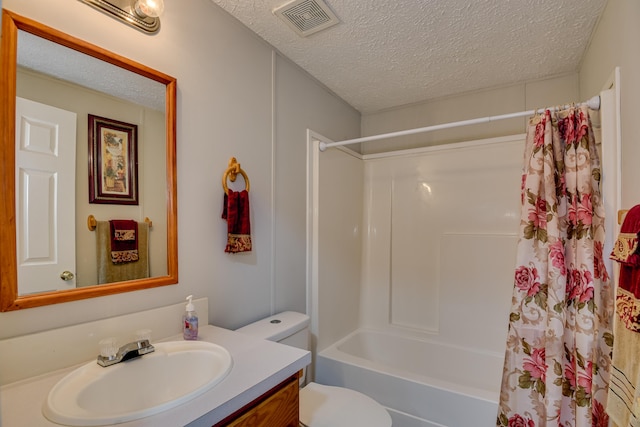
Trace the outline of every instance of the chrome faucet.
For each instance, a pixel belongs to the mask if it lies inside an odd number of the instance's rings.
[[[155,348],[150,344],[148,339],[141,339],[121,346],[117,351],[110,354],[102,352],[97,359],[97,363],[102,366],[105,367],[136,358],[155,351]]]

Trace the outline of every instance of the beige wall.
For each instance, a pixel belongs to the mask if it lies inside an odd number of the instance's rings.
[[[334,139],[360,136],[360,114],[320,85],[305,72],[278,55],[275,50],[208,0],[166,0],[161,30],[156,35],[148,35],[127,26],[76,0],[3,0],[4,7],[178,78],[177,118],[179,285],[0,314],[0,338],[19,335],[177,303],[190,294],[209,299],[209,322],[233,329],[279,309],[305,311],[304,246],[300,246],[300,229],[306,221],[304,202],[306,195],[306,128],[312,128]],[[223,252],[226,239],[226,223],[220,218],[223,195],[220,180],[230,156],[236,156],[251,180],[252,234],[255,251],[249,254],[228,255]]]
[[[575,101],[581,101],[578,88],[578,75],[575,73],[542,80],[472,92],[364,115],[362,119],[362,135],[366,136],[484,117],[530,110]],[[474,125],[366,143],[362,144],[361,150],[364,154],[368,154],[396,149],[404,149],[439,144],[525,133],[526,117],[499,121],[486,124]]]
[[[335,140],[351,138],[355,129],[351,127],[355,114],[339,104],[336,112],[324,110],[335,105],[334,96],[321,85],[310,85],[308,76],[289,61],[278,55],[276,59],[276,78],[275,85],[278,89],[275,108],[278,115],[276,122],[275,166],[274,175],[276,192],[275,197],[274,234],[275,252],[275,302],[276,312],[296,307],[298,311],[306,311],[306,306],[300,306],[299,301],[306,301],[306,229],[307,211],[306,190],[307,159],[306,128],[310,129]],[[359,128],[360,119],[357,113],[357,132]]]
[[[640,3],[636,0],[609,0],[603,15],[594,34],[590,45],[585,55],[580,72],[580,91],[584,94],[591,94],[600,91],[613,73],[616,66],[620,67],[621,110],[622,166],[621,170],[622,180],[621,198],[622,208],[629,208],[640,203],[640,169],[637,164],[640,159],[640,144],[636,127],[640,114],[640,49],[638,45],[640,41]]]

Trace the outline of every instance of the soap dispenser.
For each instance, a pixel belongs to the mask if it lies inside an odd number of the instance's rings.
[[[197,340],[198,336],[198,318],[193,306],[192,299],[192,295],[189,295],[186,299],[188,302],[186,306],[186,311],[183,317],[183,338],[186,340]]]

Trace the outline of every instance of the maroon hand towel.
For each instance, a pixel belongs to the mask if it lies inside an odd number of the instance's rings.
[[[627,328],[640,333],[640,258],[638,240],[638,235],[640,231],[640,205],[637,205],[628,211],[621,227],[620,232],[616,241],[610,258],[616,261],[620,264],[620,271],[618,287],[616,293],[616,311],[618,315]]]
[[[249,196],[247,191],[243,190],[239,192],[228,190],[228,194],[224,195],[224,204],[222,218],[227,220],[227,242],[225,252],[229,253],[248,252],[252,250],[250,218]]]
[[[119,264],[138,261],[139,257],[138,248],[138,223],[134,220],[110,220],[111,254],[111,259],[114,264]]]

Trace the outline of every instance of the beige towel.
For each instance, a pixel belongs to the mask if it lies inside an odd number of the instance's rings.
[[[616,314],[614,322],[614,344],[611,373],[607,406],[607,412],[614,426],[621,427],[640,427],[640,367],[638,350],[640,349],[640,333],[628,329]]]
[[[111,251],[110,225],[108,221],[98,221],[96,231],[98,278],[98,284],[110,283],[149,277],[148,239],[149,229],[147,222],[138,222],[138,246],[139,260],[134,262],[115,264],[111,261]]]

